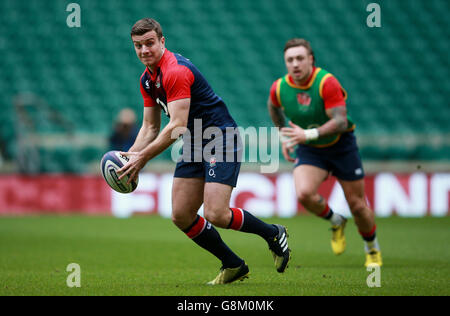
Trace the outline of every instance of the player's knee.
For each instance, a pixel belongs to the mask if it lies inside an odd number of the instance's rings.
[[[174,214],[172,213],[171,219],[174,224],[178,227],[181,228],[185,228],[182,226],[184,226],[183,224],[184,222],[180,215]]]
[[[312,192],[305,190],[301,190],[297,192],[297,197],[299,202],[304,206],[309,204],[314,201],[313,200],[314,195]]]
[[[220,220],[220,216],[214,212],[212,211],[206,211],[205,209],[204,215],[206,220],[212,224],[216,226],[217,226],[217,224]]]
[[[347,201],[349,205],[349,207],[353,215],[357,217],[360,216],[361,216],[368,210],[366,202],[362,199],[358,198],[353,198],[355,199],[350,199]]]
[[[221,210],[212,208],[204,208],[204,216],[206,220],[215,226],[219,227],[223,227],[226,220],[224,214]]]
[[[172,212],[171,218],[173,223],[180,229],[182,229],[182,230],[190,226],[195,219],[195,217],[193,218],[184,214],[177,212]]]

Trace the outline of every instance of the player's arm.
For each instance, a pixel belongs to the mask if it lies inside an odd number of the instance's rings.
[[[279,97],[278,96],[278,90],[279,84],[281,79],[279,79],[272,83],[267,103],[268,110],[273,123],[276,127],[281,128],[285,126],[285,117],[281,106]]]
[[[277,96],[277,87],[280,79],[273,83],[270,89],[270,94],[267,103],[268,110],[272,121],[276,127],[280,128],[284,127],[286,123],[285,121],[285,117],[280,104],[279,103],[279,99]],[[286,143],[282,141],[282,153],[285,159],[290,162],[294,162],[296,160],[290,156],[289,152],[292,152],[293,150],[288,148]]]
[[[267,103],[268,108],[271,119],[275,126],[281,128],[285,126],[285,117],[281,107],[276,106],[272,101],[270,97],[269,96]]]
[[[140,170],[144,167],[147,162],[161,153],[176,141],[180,135],[181,135],[186,131],[190,105],[190,98],[186,98],[173,101],[168,103],[168,110],[170,114],[170,121],[153,141],[140,151],[123,153],[122,154],[130,157],[130,161],[117,172],[121,173],[119,180],[129,173],[129,183],[134,179],[136,179]]]
[[[147,161],[152,159],[161,153],[176,141],[187,129],[187,123],[189,114],[190,104],[190,98],[186,98],[173,101],[168,103],[168,110],[170,114],[170,120],[169,122],[154,141],[141,151],[143,155]]]
[[[129,150],[129,152],[137,152],[143,149],[154,140],[155,140],[158,135],[160,130],[161,120],[161,108],[158,106],[151,107],[144,107],[143,122],[135,141],[133,145]]]
[[[325,80],[323,87],[322,95],[324,103],[326,115],[331,119],[318,128],[319,137],[324,137],[328,136],[342,133],[346,131],[348,126],[347,115],[346,103],[345,98],[342,87],[338,81],[335,77],[331,76]]]
[[[271,119],[275,126],[279,128],[283,128],[285,125],[285,117],[281,107],[275,105],[272,101],[270,95],[267,102],[267,104],[268,108]],[[293,150],[288,148],[286,143],[282,141],[282,153],[285,159],[290,162],[295,162],[294,158],[290,156],[289,152],[293,152],[291,151]]]
[[[346,131],[348,125],[347,116],[347,110],[345,105],[340,105],[342,106],[337,106],[326,110],[326,114],[331,119],[318,128],[319,137],[323,137],[342,133]]]

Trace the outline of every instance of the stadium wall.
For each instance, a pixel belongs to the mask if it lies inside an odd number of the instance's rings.
[[[140,182],[136,191],[130,194],[116,193],[108,187],[100,175],[49,175],[29,176],[7,175],[0,176],[0,215],[59,214],[79,214],[112,215],[118,217],[128,217],[134,214],[157,214],[170,218],[171,206],[172,173],[145,173],[140,175]],[[450,173],[412,173],[406,174],[379,173],[366,175],[366,198],[378,217],[401,216],[405,217],[444,216],[450,215]],[[290,217],[307,212],[297,203],[291,173],[283,173],[267,175],[253,172],[245,172],[240,175],[237,187],[233,192],[231,205],[249,210],[257,216],[266,217],[275,216]],[[329,200],[329,206],[349,217],[350,213],[341,188],[335,178],[328,178],[320,188],[320,193]]]

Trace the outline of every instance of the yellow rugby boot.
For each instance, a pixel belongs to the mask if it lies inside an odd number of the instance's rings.
[[[336,256],[341,254],[345,251],[346,247],[346,238],[345,240],[344,230],[346,225],[347,219],[343,218],[343,220],[341,224],[332,226],[331,231],[332,229],[332,235],[331,244],[332,250]]]
[[[382,266],[382,262],[381,251],[378,250],[374,248],[373,248],[368,252],[366,254],[366,260],[365,265],[366,267],[373,266],[375,265],[380,267]]]
[[[242,265],[236,268],[221,268],[219,273],[215,279],[207,283],[209,285],[214,285],[231,283],[237,280],[243,281],[246,277],[247,279],[249,274],[249,269],[245,262]]]

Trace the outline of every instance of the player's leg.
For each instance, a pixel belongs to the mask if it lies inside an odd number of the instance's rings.
[[[247,211],[230,208],[230,199],[233,188],[236,186],[242,158],[242,143],[238,132],[234,131],[231,133],[227,131],[223,136],[213,139],[214,149],[209,157],[205,157],[204,165],[205,173],[205,183],[204,204],[205,216],[215,225],[222,228],[229,228],[257,234],[265,239],[272,238],[279,232],[276,226],[268,224],[255,217]],[[218,150],[222,147],[221,151]]]
[[[197,219],[197,213],[203,202],[204,178],[179,178],[175,177],[173,180],[172,193],[172,222],[181,230],[185,230]]]
[[[297,197],[299,201],[307,210],[324,219],[330,221],[332,232],[331,246],[333,251],[336,255],[340,255],[345,251],[346,243],[344,231],[347,220],[341,215],[332,211],[326,201],[318,192],[319,187],[321,184],[328,176],[328,171],[322,168],[313,165],[305,164],[299,164],[294,170],[294,179]]]
[[[328,176],[328,171],[312,165],[303,164],[296,167],[293,172],[296,193],[298,200],[309,212],[322,217],[326,212],[327,204],[325,200],[318,192],[319,187],[321,184]]]
[[[204,211],[205,217],[215,225],[222,228],[229,228],[246,232],[257,234],[265,239],[272,238],[278,233],[278,228],[273,225],[265,223],[248,212],[244,210],[238,212],[238,209],[230,208],[230,201],[232,190],[236,186],[240,168],[240,160],[229,161],[223,160],[224,161],[204,162],[205,174]]]
[[[222,228],[235,230],[259,235],[267,242],[273,254],[276,267],[278,272],[284,272],[290,259],[290,252],[287,241],[287,233],[286,228],[280,225],[274,225],[266,223],[253,215],[248,211],[237,208],[230,208],[230,199],[233,187],[227,184],[212,182],[206,182],[205,186],[204,201],[204,207],[205,217],[215,225]]]
[[[239,211],[241,209],[230,208],[230,199],[233,187],[225,184],[212,182],[205,182],[204,205],[204,214],[207,219],[216,226],[227,229],[231,228],[235,230],[257,234],[266,239],[275,236],[277,232],[277,228],[274,225],[268,224],[257,218],[245,210]]]
[[[280,225],[272,225],[264,222],[257,218],[247,211],[235,208],[230,208],[230,201],[232,190],[236,185],[240,169],[240,165],[242,154],[242,145],[240,141],[241,138],[233,132],[232,134],[227,133],[223,138],[216,138],[216,146],[211,156],[206,158],[204,162],[205,191],[204,194],[204,211],[205,217],[215,225],[224,228],[228,228],[245,232],[257,234],[266,240],[273,254],[276,267],[278,272],[284,272],[290,258],[290,252],[287,242],[287,233],[286,228]],[[222,151],[216,150],[222,146]]]
[[[300,164],[295,168],[293,173],[296,192],[297,197],[300,203],[310,212],[326,220],[330,220],[333,225],[339,225],[343,220],[342,216],[333,212],[327,203],[324,197],[319,194],[318,190],[323,181],[328,177],[328,171],[317,166],[306,164]]]
[[[366,242],[366,249],[368,261],[366,263],[370,263],[374,258],[374,263],[381,265],[381,256],[376,238],[374,214],[368,206],[365,198],[364,187],[364,171],[361,159],[356,142],[356,139],[353,133],[346,133],[342,135],[341,142],[343,149],[341,153],[330,159],[331,169],[338,180],[342,187],[347,201],[360,233]]]
[[[329,159],[334,157],[329,148],[315,148],[303,145],[298,145],[296,151],[296,165],[294,171],[294,178],[297,197],[299,202],[310,212],[322,218],[331,222],[332,226],[345,226],[345,220],[342,216],[333,212],[326,201],[318,192],[319,187],[323,181],[327,178],[332,167]]]
[[[225,212],[216,212],[212,210],[218,210],[218,205],[224,204],[223,201],[229,199],[227,192],[227,185],[223,185],[223,188],[215,190],[211,190],[211,184],[206,182],[204,190],[204,215],[207,221],[218,227],[224,227],[223,222],[227,220]],[[242,280],[248,276],[249,272],[248,266],[246,264],[242,259],[236,256],[234,259],[232,264],[225,264],[224,262],[220,272],[215,279],[209,282],[208,284],[212,285],[230,283],[236,280]],[[215,199],[214,203],[210,202]]]
[[[175,225],[181,230],[198,245],[211,253],[219,259],[224,267],[237,267],[243,260],[230,250],[228,246],[224,243],[216,229],[202,217],[196,214],[203,202],[204,182],[204,178],[181,178],[175,177],[173,182],[172,195],[172,219]]]
[[[371,211],[367,204],[365,197],[364,188],[364,179],[353,181],[346,181],[338,179],[338,180],[342,187],[348,204],[354,218],[356,224],[360,232],[364,234],[370,233],[375,225],[375,219],[373,211]]]
[[[365,242],[366,260],[366,266],[372,264],[382,265],[381,252],[376,236],[376,228],[374,212],[369,207],[365,198],[364,179],[358,179],[360,180],[351,181],[339,180],[344,192],[348,204],[360,234]]]

